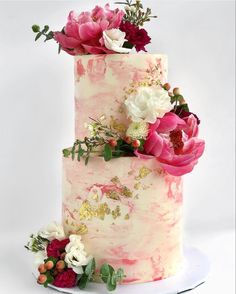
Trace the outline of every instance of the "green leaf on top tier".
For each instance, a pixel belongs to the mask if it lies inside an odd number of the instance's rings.
[[[110,161],[112,158],[112,149],[110,145],[109,144],[105,144],[105,145],[104,149],[103,154],[105,161]]]

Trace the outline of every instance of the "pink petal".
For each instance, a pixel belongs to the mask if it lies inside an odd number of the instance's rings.
[[[144,149],[147,154],[151,154],[157,157],[161,154],[163,146],[163,140],[161,136],[160,136],[155,132],[153,132],[148,138],[145,143],[144,145]]]
[[[82,44],[82,45],[86,51],[87,53],[92,54],[113,54],[116,52],[106,49],[108,48],[96,46],[92,46],[84,44]]]
[[[134,153],[138,158],[143,159],[147,159],[145,160],[152,159],[155,157],[151,155],[148,155],[141,153],[137,150],[135,150]]]
[[[171,112],[167,113],[166,113],[164,117],[160,119],[160,123],[157,129],[157,132],[160,133],[167,133],[176,129],[178,125],[184,126],[186,125],[185,121],[180,118],[175,114]]]
[[[100,25],[94,22],[89,22],[87,23],[81,24],[79,27],[79,35],[81,39],[81,40],[86,41],[92,40],[98,38],[98,40],[101,36],[102,31]]]
[[[62,49],[66,48],[69,49],[69,48],[73,49],[80,46],[80,41],[79,41],[72,37],[69,37],[64,34],[60,32],[54,32],[54,39],[64,48]]]
[[[177,176],[181,176],[183,175],[191,172],[196,164],[197,164],[197,161],[195,161],[188,165],[182,167],[169,165],[170,164],[162,163],[160,161],[160,164],[166,172],[170,174],[170,175]]]

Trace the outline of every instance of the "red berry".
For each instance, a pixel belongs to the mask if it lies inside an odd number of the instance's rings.
[[[139,140],[135,140],[132,142],[132,146],[135,148],[141,147],[140,146],[141,144]]]
[[[54,265],[53,261],[50,260],[46,262],[45,267],[48,271],[49,270],[53,269]]]
[[[43,272],[44,274],[47,270],[45,266],[45,264],[40,264],[42,265],[39,265],[38,269],[39,273],[43,274]]]
[[[110,139],[109,142],[108,142],[111,147],[116,147],[117,145],[117,141],[114,139]]]
[[[163,88],[167,91],[169,91],[171,89],[171,85],[169,83],[165,83],[163,86]]]
[[[176,95],[180,95],[180,89],[178,88],[174,88],[173,90],[173,94]]]
[[[64,269],[66,265],[64,261],[62,260],[61,260],[57,262],[56,267],[57,270],[63,270]]]
[[[132,140],[130,136],[126,136],[124,140],[127,144],[131,144],[132,142]]]
[[[41,284],[45,284],[47,280],[47,276],[43,274],[39,275],[39,276],[37,280],[38,283]]]

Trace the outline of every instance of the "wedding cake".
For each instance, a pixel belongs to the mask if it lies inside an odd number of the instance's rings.
[[[54,38],[59,44],[59,48],[74,56],[75,94],[75,141],[73,147],[63,150],[63,182],[62,225],[53,223],[39,231],[37,235],[32,236],[27,248],[36,253],[40,259],[38,284],[49,285],[65,288],[78,286],[83,290],[89,281],[105,282],[109,290],[114,290],[117,283],[129,284],[156,281],[175,275],[181,268],[183,259],[182,224],[182,175],[191,172],[204,150],[204,141],[198,138],[198,126],[200,122],[197,116],[190,110],[178,87],[171,91],[171,87],[167,82],[167,56],[162,54],[130,53],[133,46],[138,51],[146,51],[145,46],[150,42],[150,38],[145,30],[139,27],[152,16],[149,8],[144,14],[140,14],[144,9],[139,0],[125,7],[125,11],[117,9],[111,11],[108,5],[104,9],[98,6],[91,12],[85,12],[78,15],[73,12],[69,14],[67,25],[61,32],[52,32],[47,25],[41,31],[39,26],[32,26],[37,39],[43,35],[49,40]]]

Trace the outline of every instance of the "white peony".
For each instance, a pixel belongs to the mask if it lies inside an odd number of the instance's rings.
[[[53,239],[62,240],[66,238],[63,227],[59,224],[56,222],[52,222],[47,226],[42,229],[38,232],[38,235],[50,241],[55,240]]]
[[[103,32],[103,37],[105,45],[106,48],[113,51],[120,53],[128,53],[132,50],[131,49],[125,48],[123,48],[123,44],[124,44],[126,40],[125,37],[126,34],[120,30],[118,29],[110,29],[112,30],[107,30]]]
[[[75,235],[70,235],[69,240],[70,238],[70,243],[66,246],[65,250],[66,252],[65,261],[68,265],[68,267],[73,269],[74,272],[78,274],[82,274],[83,270],[82,266],[86,266],[92,258],[91,256],[88,257],[86,252],[85,252],[83,243],[81,241],[81,236]]]
[[[136,92],[132,94],[126,99],[125,103],[127,111],[128,116],[130,117],[133,122],[140,122],[142,121],[150,123],[155,123],[157,118],[161,118],[174,107],[171,104],[170,98],[168,92],[159,86],[147,87],[143,86],[138,88]]]
[[[143,122],[132,122],[129,126],[127,130],[126,135],[132,138],[133,139],[145,139],[147,137],[148,133],[148,125],[147,123],[142,121]]]

